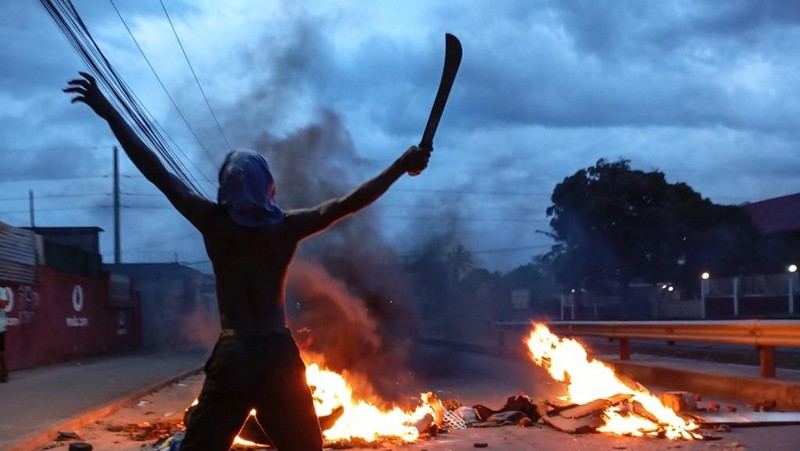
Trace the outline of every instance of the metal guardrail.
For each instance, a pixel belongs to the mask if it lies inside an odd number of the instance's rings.
[[[572,321],[568,322],[556,321],[546,323],[552,332],[564,336],[591,336],[618,339],[620,346],[620,360],[630,360],[630,339],[654,340],[692,342],[754,346],[758,348],[760,355],[762,377],[775,377],[774,347],[800,347],[800,321],[784,320],[732,320],[730,321],[616,321],[602,322],[594,321],[578,322]],[[503,330],[526,330],[531,328],[531,322],[496,322],[493,327]]]

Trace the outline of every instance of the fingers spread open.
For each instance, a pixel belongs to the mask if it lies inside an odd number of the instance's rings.
[[[82,87],[74,86],[70,87],[64,88],[61,90],[66,93],[75,93],[83,95],[87,94],[86,93],[86,89]]]
[[[76,96],[72,98],[70,102],[73,103],[79,102],[86,103],[85,98],[86,97],[80,96]]]
[[[80,71],[79,70],[79,74],[88,80],[90,83],[95,84],[96,82],[95,78],[90,74],[86,72]]]
[[[86,89],[90,88],[90,84],[88,81],[81,79],[73,79],[75,80],[71,80],[67,83],[70,85],[74,85],[81,86]]]

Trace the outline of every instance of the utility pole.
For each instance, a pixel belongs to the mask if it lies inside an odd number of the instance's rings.
[[[113,162],[114,166],[113,175],[113,195],[114,227],[114,264],[121,264],[121,249],[120,226],[120,197],[119,174],[119,155],[118,146],[113,146]]]
[[[34,195],[33,190],[29,190],[29,206],[30,226],[31,228],[35,228],[35,218],[34,199]]]

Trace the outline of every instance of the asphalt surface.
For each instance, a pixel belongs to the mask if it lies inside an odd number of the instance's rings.
[[[103,412],[100,408],[106,406],[121,407],[147,392],[177,380],[201,366],[207,356],[206,349],[195,349],[144,353],[100,358],[88,361],[15,372],[8,384],[0,384],[0,450],[42,450],[47,438],[66,425],[66,430],[79,430],[79,422],[85,424],[114,411]],[[490,449],[525,450],[585,450],[608,449],[655,450],[669,449],[692,450],[737,449],[768,450],[799,450],[797,439],[800,435],[800,426],[784,426],[737,428],[730,432],[715,434],[721,440],[708,442],[669,442],[665,440],[612,437],[596,434],[570,435],[545,427],[522,428],[512,427],[455,431],[445,436],[412,445],[403,445],[397,449],[458,450],[472,449],[476,443],[487,443]],[[476,353],[428,346],[417,358],[426,372],[419,377],[420,389],[435,390],[445,397],[449,394],[460,399],[465,405],[481,404],[497,408],[503,405],[507,397],[523,392],[535,397],[549,398],[560,393],[560,386],[543,371],[523,359]],[[715,362],[682,362],[694,371],[704,371],[712,379],[723,370]],[[721,403],[735,405],[742,411],[748,410],[747,404],[721,399]],[[395,449],[389,446],[380,449]]]
[[[111,412],[127,401],[202,367],[209,351],[201,348],[185,348],[112,356],[12,372],[8,383],[0,384],[0,450],[12,450],[27,443],[43,442],[43,436],[54,433],[62,427],[76,428],[82,422],[87,422]]]

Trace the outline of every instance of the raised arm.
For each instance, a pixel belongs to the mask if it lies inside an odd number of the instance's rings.
[[[314,208],[292,210],[287,213],[286,220],[290,222],[293,228],[300,233],[300,239],[304,238],[324,230],[338,221],[366,207],[372,203],[388,190],[391,185],[407,172],[420,172],[426,168],[431,154],[431,149],[425,149],[414,146],[406,151],[386,169],[351,192],[343,197],[329,200]]]
[[[84,72],[79,72],[83,78],[69,81],[63,92],[78,94],[72,99],[72,103],[81,102],[87,104],[99,116],[107,121],[112,131],[130,159],[140,172],[164,194],[176,209],[196,227],[200,228],[204,218],[208,217],[213,210],[214,204],[201,196],[188,187],[183,181],[166,169],[158,157],[135,133],[100,91],[93,76]]]

